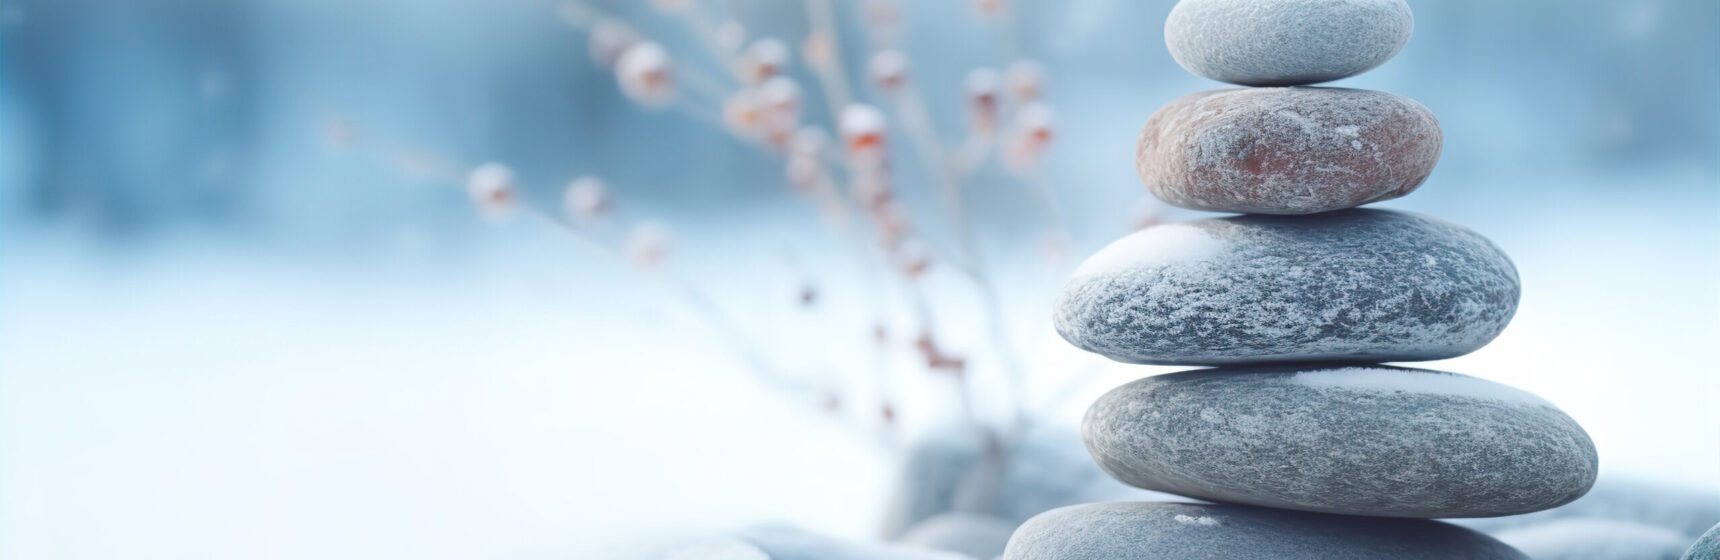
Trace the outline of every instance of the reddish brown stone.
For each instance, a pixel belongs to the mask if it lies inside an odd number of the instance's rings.
[[[1425,107],[1412,100],[1387,93],[1355,89],[1294,87],[1232,89],[1196,93],[1174,100],[1151,117],[1141,132],[1137,149],[1137,169],[1141,180],[1156,197],[1176,206],[1200,210],[1268,214],[1306,214],[1342,209],[1403,196],[1418,188],[1437,163],[1442,137],[1437,120]]]

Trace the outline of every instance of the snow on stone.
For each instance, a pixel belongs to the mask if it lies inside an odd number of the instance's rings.
[[[1297,373],[1289,379],[1291,383],[1323,390],[1338,390],[1359,392],[1433,394],[1494,401],[1523,406],[1555,407],[1551,403],[1531,393],[1478,378],[1433,371],[1408,371],[1381,368],[1351,367]]]
[[[1134,269],[1165,266],[1169,264],[1211,259],[1223,252],[1224,242],[1201,228],[1180,224],[1170,224],[1145,229],[1125,237],[1109,245],[1085,261],[1073,275],[1074,279],[1097,275],[1110,275]]]

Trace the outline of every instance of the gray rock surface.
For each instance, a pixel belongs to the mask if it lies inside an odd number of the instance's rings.
[[[1339,79],[1371,70],[1393,57],[1409,41],[1414,25],[1413,13],[1403,0],[1182,0],[1171,10],[1165,25],[1166,44],[1175,61],[1190,72],[1211,79],[1249,86],[1303,85]]]
[[[1683,556],[1681,560],[1715,560],[1720,559],[1720,524],[1703,533],[1700,537]]]
[[[1400,96],[1366,89],[1300,88],[1249,88],[1200,92],[1177,99],[1155,113],[1142,128],[1137,144],[1136,167],[1143,184],[1159,199],[1183,208],[1227,212],[1274,214],[1307,214],[1342,209],[1403,196],[1419,187],[1436,166],[1443,138],[1436,117],[1421,104]]]
[[[1230,505],[1139,502],[1113,502],[1071,506],[1049,511],[1025,522],[1008,544],[1005,560],[1236,560],[1259,559],[1289,560],[1468,559],[1523,559],[1527,557],[1491,537],[1452,525],[1433,521],[1337,516]]]
[[[1688,543],[1688,539],[1678,532],[1671,529],[1622,520],[1598,518],[1565,518],[1497,533],[1492,536],[1511,545],[1535,560],[1678,560]]]
[[[1058,333],[1075,346],[1127,363],[1203,365],[1338,361],[1381,362],[1445,359],[1469,353],[1497,337],[1515,312],[1521,289],[1515,267],[1497,247],[1470,229],[1413,213],[1366,209],[1353,209],[1308,216],[1241,216],[1155,226],[1119,239],[1089,258],[1065,285],[1055,304],[1054,321]]]
[[[1008,541],[1018,524],[995,516],[957,513],[945,513],[927,519],[907,531],[899,542],[905,544],[958,553],[980,559],[990,559],[1002,554]]]
[[[1574,502],[1549,510],[1528,514],[1491,518],[1453,520],[1456,524],[1496,535],[1512,529],[1544,524],[1557,519],[1574,518],[1599,518],[1620,520],[1667,528],[1680,532],[1688,542],[1720,522],[1720,492],[1713,487],[1699,488],[1602,475],[1588,493]]]
[[[1104,394],[1088,409],[1082,432],[1088,449],[1106,472],[1128,484],[1207,500],[1328,513],[1392,517],[1487,517],[1539,511],[1563,505],[1582,496],[1595,481],[1598,457],[1590,438],[1572,419],[1551,404],[1527,392],[1477,378],[1450,373],[1378,366],[1325,368],[1280,366],[1187,371],[1139,379]]]

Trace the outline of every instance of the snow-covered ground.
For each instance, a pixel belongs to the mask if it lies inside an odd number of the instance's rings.
[[[627,270],[555,242],[544,229],[517,227],[473,242],[479,250],[448,262],[338,260],[193,242],[151,248],[117,258],[83,245],[11,238],[0,280],[0,558],[571,558],[668,533],[711,531],[754,522],[785,521],[852,538],[872,535],[889,486],[890,464],[876,442],[758,383],[711,334]],[[1495,343],[1469,356],[1427,365],[1511,384],[1560,405],[1588,429],[1600,449],[1603,471],[1712,488],[1720,465],[1720,421],[1713,407],[1720,370],[1716,194],[1700,175],[1678,179],[1687,187],[1634,190],[1628,181],[1588,183],[1553,201],[1501,190],[1489,201],[1467,201],[1431,189],[1392,205],[1444,216],[1490,235],[1517,260],[1526,291],[1516,320]],[[795,327],[793,308],[758,305],[772,290],[792,291],[796,276],[725,261],[778,262],[773,249],[733,250],[781,233],[734,226],[687,238],[680,253],[710,286],[736,295],[754,333],[771,333],[783,360],[805,366],[856,358],[828,351],[832,331]],[[1030,387],[1038,397],[1088,358],[1060,343],[1041,321],[1019,334],[1030,363],[1052,365]],[[1155,368],[1110,366],[1057,413],[1071,423],[1096,393]],[[863,306],[830,282],[828,314],[850,313]],[[1014,301],[1012,316],[1044,318],[1046,299]],[[841,270],[808,255],[809,270]]]

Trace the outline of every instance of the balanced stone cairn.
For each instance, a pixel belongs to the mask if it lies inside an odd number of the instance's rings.
[[[1409,39],[1414,18],[1403,0],[1183,0],[1171,11],[1164,33],[1177,63],[1196,75],[1255,88],[1201,92],[1173,101],[1145,123],[1136,152],[1139,176],[1154,196],[1179,207],[1246,215],[1151,227],[1114,242],[1080,266],[1057,299],[1054,321],[1059,334],[1080,348],[1126,363],[1220,367],[1143,378],[1105,393],[1086,413],[1081,435],[1102,470],[1125,483],[1211,503],[1117,502],[1060,507],[1029,520],[1012,535],[1004,558],[1088,560],[1226,558],[1525,558],[1520,552],[1486,535],[1432,519],[1501,516],[1545,510],[1573,501],[1593,486],[1599,461],[1590,437],[1565,413],[1537,396],[1479,378],[1378,364],[1457,357],[1483,347],[1501,332],[1516,310],[1521,288],[1515,266],[1493,243],[1469,229],[1424,215],[1353,207],[1406,195],[1422,184],[1437,160],[1443,137],[1433,114],[1413,100],[1382,92],[1303,86],[1359,74],[1390,60]]]

